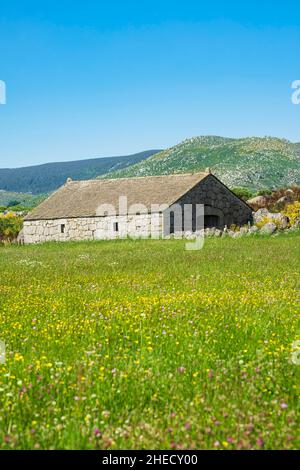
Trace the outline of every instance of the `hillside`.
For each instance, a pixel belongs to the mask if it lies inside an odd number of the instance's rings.
[[[25,206],[29,208],[33,207],[40,203],[47,195],[48,194],[34,195],[26,193],[12,192],[10,191],[0,190],[0,206],[6,206],[15,205],[15,203],[18,203]]]
[[[221,179],[228,187],[246,187],[252,190],[270,188],[285,187],[294,184],[300,184],[300,144],[294,144],[286,140],[268,137],[262,138],[249,138],[237,139],[212,136],[202,136],[185,140],[181,143],[127,168],[116,171],[111,171],[103,177],[114,178],[179,173],[202,171],[209,167],[215,175]]]
[[[56,189],[64,183],[68,177],[77,180],[91,179],[108,172],[125,168],[130,165],[134,164],[160,151],[158,150],[150,150],[127,156],[99,158],[76,161],[57,163],[51,163],[35,166],[12,169],[0,169],[0,190],[21,193],[27,193],[38,194],[50,192]]]

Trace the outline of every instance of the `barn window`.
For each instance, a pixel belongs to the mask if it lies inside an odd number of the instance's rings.
[[[113,227],[114,231],[117,232],[119,231],[119,226],[118,222],[114,222]]]
[[[61,224],[61,232],[62,234],[65,233],[65,224]]]

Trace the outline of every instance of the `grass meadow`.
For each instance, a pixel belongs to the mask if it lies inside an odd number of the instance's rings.
[[[0,247],[0,338],[6,345],[6,362],[0,365],[0,448],[5,449],[227,449],[294,449],[300,447],[300,365],[294,364],[297,354],[291,344],[300,339],[300,232],[267,238],[253,236],[236,239],[207,239],[202,251],[185,251],[183,240],[129,240]]]

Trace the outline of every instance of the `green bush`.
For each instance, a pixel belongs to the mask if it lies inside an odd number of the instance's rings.
[[[270,195],[272,194],[272,190],[268,189],[262,189],[258,191],[256,195],[259,196],[263,196]]]
[[[253,194],[249,189],[241,187],[236,187],[238,188],[233,188],[232,191],[235,194],[240,198],[244,200],[247,200],[253,197]]]

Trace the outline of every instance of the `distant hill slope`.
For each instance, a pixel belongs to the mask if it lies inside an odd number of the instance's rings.
[[[0,207],[18,203],[29,208],[34,207],[44,200],[47,196],[47,194],[35,195],[30,194],[26,193],[13,192],[2,190],[0,190]]]
[[[192,172],[205,170],[207,167],[229,187],[246,187],[253,190],[284,187],[294,184],[300,184],[300,144],[294,144],[286,140],[268,137],[262,138],[249,138],[237,139],[212,136],[204,136],[188,139],[179,144],[127,168],[121,170],[110,172],[103,177],[114,178]]]
[[[150,150],[127,156],[98,158],[85,160],[57,163],[51,163],[35,166],[12,169],[0,169],[0,190],[4,190],[12,192],[38,194],[51,192],[64,184],[68,177],[77,180],[92,179],[100,175],[111,171],[125,168],[130,165],[134,164],[160,151],[158,150]]]

